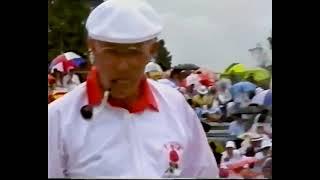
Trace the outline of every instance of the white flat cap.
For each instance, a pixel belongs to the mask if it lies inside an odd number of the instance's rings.
[[[235,141],[227,141],[226,146],[224,147],[229,148],[236,148],[236,146],[234,142]]]
[[[161,66],[156,63],[151,61],[151,62],[148,63],[145,68],[145,73],[150,72],[163,72]]]
[[[207,87],[202,85],[203,86],[200,86],[197,90],[198,93],[204,95],[208,93],[208,91]]]
[[[153,39],[159,35],[163,28],[160,17],[155,11],[149,4],[142,0],[108,0],[96,7],[90,14],[87,20],[86,24],[86,28],[88,32],[88,36],[93,39],[102,41],[107,42],[125,44],[138,43]]]
[[[261,145],[261,149],[263,149],[267,147],[271,147],[272,145],[271,141],[269,140],[263,140]]]

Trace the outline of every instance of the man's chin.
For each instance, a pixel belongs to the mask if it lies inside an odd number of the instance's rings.
[[[124,91],[112,91],[111,89],[110,95],[112,98],[117,99],[121,99],[125,100],[126,99],[133,96],[135,94],[133,93],[132,93]]]

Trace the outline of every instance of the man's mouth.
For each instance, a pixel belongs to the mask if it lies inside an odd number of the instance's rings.
[[[111,81],[111,84],[123,85],[121,84],[125,85],[130,84],[132,81],[128,79],[115,79]]]

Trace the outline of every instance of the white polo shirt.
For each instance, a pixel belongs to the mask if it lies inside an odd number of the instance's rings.
[[[158,106],[159,112],[154,111],[147,109],[140,113],[131,114],[125,109],[113,107],[109,104],[101,111],[93,116],[91,120],[85,120],[82,116],[80,112],[81,107],[88,104],[86,89],[86,83],[81,84],[72,91],[61,98],[55,101],[48,106],[48,178],[77,177],[125,177],[158,178],[165,177],[165,173],[169,166],[169,151],[175,149],[179,156],[179,173],[176,177],[191,177],[214,178],[218,178],[218,168],[212,152],[208,144],[206,136],[202,126],[195,113],[187,103],[182,95],[176,90],[156,82],[148,80],[149,85],[154,95]]]

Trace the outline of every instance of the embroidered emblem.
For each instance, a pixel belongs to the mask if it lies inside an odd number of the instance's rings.
[[[167,152],[168,164],[169,167],[166,169],[165,173],[165,177],[178,177],[181,173],[181,158],[183,150],[183,148],[179,143],[173,142],[171,142],[164,145],[164,146]]]

